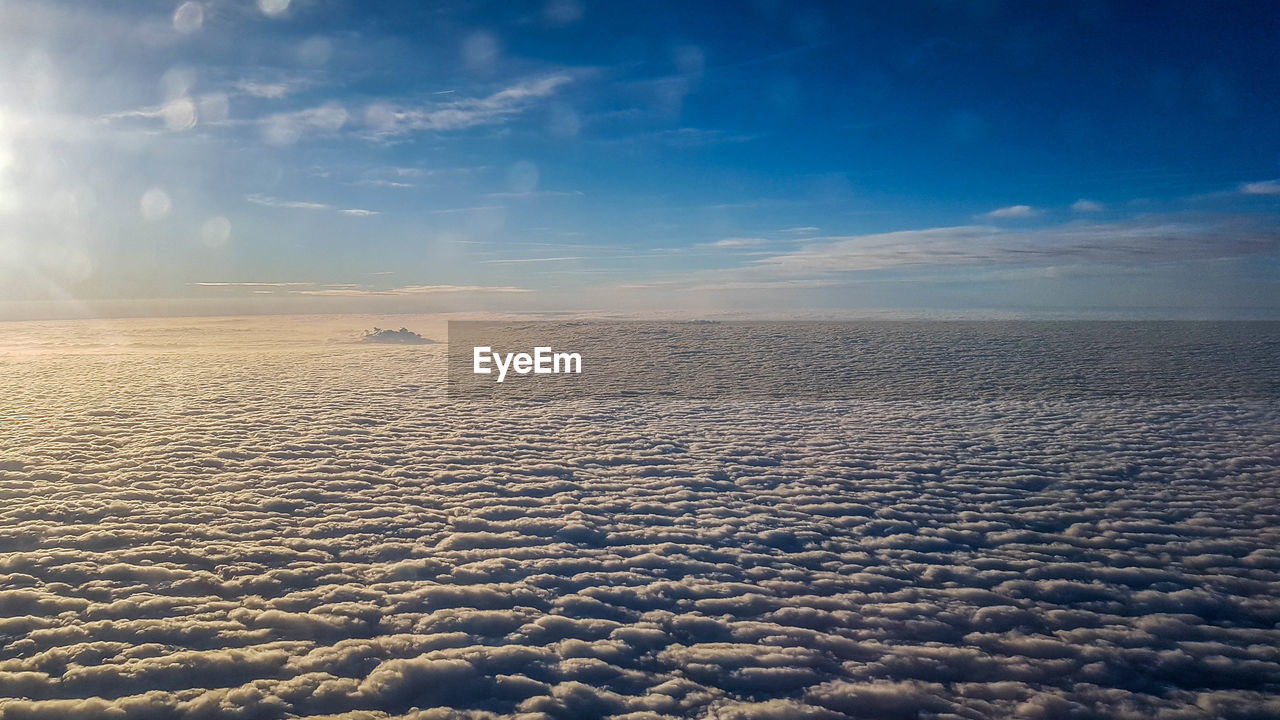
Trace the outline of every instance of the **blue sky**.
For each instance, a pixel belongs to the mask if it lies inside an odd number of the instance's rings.
[[[83,312],[200,311],[660,310],[790,312],[879,308],[1106,312],[1137,308],[1219,316],[1280,316],[1280,10],[1266,3],[1166,4],[1156,12],[1138,3],[669,3],[361,3],[330,0],[97,3],[0,2],[0,317],[19,317],[69,307]]]

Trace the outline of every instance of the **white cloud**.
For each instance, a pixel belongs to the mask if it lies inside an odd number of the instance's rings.
[[[311,286],[316,284],[311,282],[239,282],[217,281],[196,282],[197,286],[214,287],[247,287],[251,288],[286,287]]]
[[[244,196],[246,200],[251,203],[268,207],[293,209],[316,210],[329,210],[333,209],[331,205],[315,202],[285,200],[257,193]]]
[[[1040,211],[1028,205],[1014,205],[996,209],[987,213],[986,216],[993,219],[1018,219],[1034,217],[1040,214]]]
[[[559,256],[557,257],[518,258],[510,259],[500,259],[479,261],[482,264],[510,264],[543,263],[578,261],[588,259],[583,256]]]
[[[447,284],[438,285],[414,285],[382,290],[363,288],[355,286],[329,286],[312,290],[298,290],[290,292],[303,295],[356,297],[405,295],[403,296],[455,293],[528,293],[533,291],[528,289],[512,286],[451,285]]]
[[[762,258],[755,264],[782,273],[819,273],[880,269],[911,265],[997,264],[1038,265],[1062,263],[1140,263],[1248,256],[1280,252],[1280,232],[1263,224],[1195,222],[1150,218],[1140,222],[1105,224],[1068,224],[1055,227],[1021,231],[987,226],[956,226],[858,236],[817,238],[798,250]]]
[[[709,243],[709,246],[719,248],[729,249],[751,247],[756,247],[764,244],[767,242],[764,238],[750,237],[728,237]]]
[[[259,123],[263,140],[269,144],[281,146],[290,145],[298,141],[306,134],[330,134],[338,132],[349,120],[349,113],[339,102],[329,102],[319,106],[290,112],[273,114],[261,119]]]
[[[1071,207],[1072,211],[1078,213],[1089,213],[1100,212],[1104,210],[1105,206],[1098,202],[1082,198],[1073,203]]]
[[[1280,180],[1267,180],[1261,181],[1244,183],[1239,186],[1239,192],[1246,195],[1280,195]]]
[[[694,283],[687,288],[696,291],[735,291],[750,290],[783,291],[832,287],[840,285],[840,281],[835,279],[809,278],[802,279],[744,280],[727,280],[715,282]],[[631,285],[623,287],[645,287],[643,286]]]
[[[417,186],[413,183],[409,183],[379,178],[363,178],[354,182],[354,184],[363,186],[374,187],[402,189],[409,189]]]
[[[577,190],[560,191],[554,190],[530,190],[532,191],[514,192],[499,192],[487,193],[483,196],[498,199],[506,198],[515,199],[522,199],[546,197],[580,197],[584,196],[584,192]]]
[[[259,193],[245,195],[246,202],[266,207],[315,211],[335,211],[341,214],[357,217],[367,217],[380,215],[380,212],[361,208],[338,208],[326,203],[307,201],[285,200]]]
[[[240,80],[232,85],[235,90],[249,96],[270,99],[280,99],[296,92],[306,85],[305,81],[299,80],[270,82],[250,80]]]
[[[390,288],[370,287],[352,283],[332,284],[280,281],[265,282],[253,281],[204,281],[193,284],[199,287],[222,288],[228,291],[277,292],[295,295],[316,296],[350,297],[416,296],[441,294],[490,293],[508,294],[517,293],[531,293],[529,289],[511,286],[435,284],[431,285],[412,285]],[[388,275],[392,273],[372,273],[376,275]]]
[[[550,97],[561,87],[573,81],[568,75],[552,75],[518,83],[482,98],[469,98],[440,103],[423,108],[405,107],[386,103],[370,105],[365,114],[365,121],[377,135],[390,136],[416,131],[453,131],[479,126],[498,124],[526,110],[533,101]]]
[[[446,214],[469,213],[490,213],[505,210],[505,206],[501,205],[485,205],[481,206],[473,206],[450,208],[438,209],[427,211],[430,214]]]

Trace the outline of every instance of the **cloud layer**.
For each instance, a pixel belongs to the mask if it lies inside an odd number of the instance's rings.
[[[1274,255],[1280,248],[1280,233],[1265,223],[1250,224],[1240,221],[1225,224],[1173,218],[1148,218],[1137,222],[1097,224],[1083,223],[1021,231],[985,226],[958,226],[843,237],[814,238],[803,248],[757,260],[755,267],[737,271],[788,275],[883,269],[915,265],[1020,265],[1037,266],[1076,263],[1123,265]]]
[[[1280,505],[1277,501],[1279,409],[1274,402],[1062,401],[803,403],[566,403],[485,407],[450,402],[439,390],[444,350],[345,343],[256,345],[228,351],[244,324],[203,322],[200,348],[182,350],[191,330],[119,322],[114,331],[147,343],[85,341],[90,326],[9,324],[2,331],[6,423],[0,446],[0,716],[18,718],[542,717],[547,718],[1247,718],[1280,714]],[[73,352],[31,352],[51,332]]]

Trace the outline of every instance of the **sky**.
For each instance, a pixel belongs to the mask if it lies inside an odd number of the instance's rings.
[[[1140,311],[1173,316],[1280,317],[1280,13],[1268,3],[999,3],[611,2],[449,3],[282,0],[99,3],[0,0],[0,318],[87,314],[523,310],[797,313],[873,310],[1117,313]]]

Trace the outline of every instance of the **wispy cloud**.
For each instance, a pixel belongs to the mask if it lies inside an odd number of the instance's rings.
[[[392,103],[376,103],[367,108],[359,119],[354,119],[342,103],[333,100],[316,106],[236,120],[229,124],[258,126],[262,140],[276,146],[290,146],[307,136],[331,135],[363,123],[376,136],[394,136],[416,131],[448,131],[501,123],[527,110],[535,101],[552,96],[560,87],[573,81],[568,74],[558,74],[523,81],[482,97],[451,99],[454,95],[436,95],[443,100],[424,107],[415,107]],[[193,97],[180,96],[162,104],[108,113],[98,118],[105,123],[133,120],[160,121],[170,130],[185,130],[200,124],[227,122],[227,93]],[[276,100],[288,97],[307,85],[307,81],[299,79],[268,81],[246,79],[230,84],[229,94]],[[405,188],[411,185],[395,178],[371,178],[364,183]]]
[[[484,97],[453,100],[424,107],[407,107],[389,104],[375,104],[366,111],[365,120],[376,136],[394,136],[416,131],[453,131],[479,126],[499,124],[511,117],[525,111],[534,101],[552,96],[558,89],[573,80],[567,75],[553,75],[521,82]]]
[[[803,279],[748,280],[712,282],[691,285],[688,289],[698,291],[731,291],[754,290],[790,290],[820,288],[837,286],[841,284],[838,280],[830,278],[805,278]]]
[[[1244,183],[1239,186],[1238,190],[1241,194],[1250,195],[1267,195],[1269,196],[1280,195],[1280,180],[1270,180]]]
[[[315,211],[334,211],[348,216],[365,217],[380,215],[378,211],[359,208],[337,208],[326,203],[306,201],[285,200],[257,193],[244,196],[247,202],[266,207]]]
[[[462,293],[529,293],[533,290],[512,286],[456,285],[449,284],[409,285],[392,288],[380,288],[352,283],[324,283],[291,281],[281,282],[237,281],[205,281],[192,284],[198,287],[219,288],[231,291],[249,291],[255,293],[271,292],[310,296],[359,297],[378,296],[405,296]],[[391,273],[372,273],[376,275],[386,275]]]
[[[821,238],[799,250],[756,260],[756,267],[784,275],[825,274],[830,272],[872,270],[914,265],[1011,264],[1171,262],[1280,253],[1280,230],[1264,222],[1244,223],[1238,216],[1227,221],[1188,221],[1154,218],[1144,221],[1110,224],[1073,224],[1027,231],[1014,231],[988,226],[956,226],[857,236]]]
[[[333,210],[332,206],[323,203],[304,201],[290,201],[255,193],[244,196],[248,202],[266,207],[311,210]]]
[[[246,79],[235,82],[232,86],[235,91],[253,97],[268,99],[280,99],[297,92],[305,87],[309,83],[300,79],[270,82],[250,80]]]
[[[512,192],[498,192],[488,193],[484,196],[497,199],[522,199],[542,197],[580,197],[585,194],[579,190],[564,191],[550,190],[542,190],[540,191]]]
[[[368,289],[357,287],[345,287],[333,286],[309,290],[289,291],[299,295],[322,296],[360,297],[373,296],[403,296],[462,293],[531,293],[529,289],[512,286],[448,285],[412,285],[390,289]]]
[[[1104,211],[1105,206],[1098,202],[1081,198],[1071,205],[1072,211],[1078,213],[1092,213]]]
[[[364,170],[353,184],[362,186],[388,188],[406,189],[415,187],[417,183],[409,182],[425,175],[424,169],[413,167],[388,166],[390,167],[375,167]]]
[[[873,273],[877,271],[909,271],[912,283],[956,277],[956,266],[964,266],[964,278],[988,277],[1008,280],[1013,272],[1025,277],[1057,277],[1068,271],[1080,275],[1149,272],[1155,266],[1185,262],[1280,255],[1280,231],[1264,217],[1244,218],[1237,216],[1188,218],[1152,217],[1125,223],[1072,223],[1054,227],[1020,230],[989,226],[953,226],[854,236],[833,236],[805,239],[803,247],[758,257],[743,265],[679,272],[658,283],[652,280],[627,284],[630,289],[662,288],[672,291],[779,291],[840,286],[855,282],[904,282],[902,273]]]
[[[194,283],[196,286],[207,287],[236,287],[259,288],[277,288],[298,287],[315,286],[314,282],[263,282],[241,281],[232,282],[224,281],[207,281]]]
[[[692,148],[713,145],[751,142],[759,138],[759,135],[738,133],[712,128],[683,127],[637,135],[623,140],[625,142],[655,142],[678,148]]]
[[[132,121],[143,121],[146,126],[155,127],[157,122],[169,131],[183,131],[192,129],[199,125],[206,127],[228,124],[228,96],[221,93],[210,93],[194,96],[182,95],[176,96],[161,104],[135,108],[103,114],[97,117],[97,123],[104,125],[115,125],[128,124]]]
[[[357,186],[400,189],[410,189],[418,186],[420,180],[447,178],[456,178],[474,175],[489,170],[489,166],[453,167],[434,168],[428,169],[412,167],[393,167],[371,168],[365,171],[350,183]],[[582,194],[575,190],[572,194]]]
[[[372,178],[366,178],[354,182],[355,185],[370,187],[408,189],[416,187],[416,184],[384,179]]]
[[[471,206],[451,208],[447,208],[425,211],[429,214],[450,214],[476,212],[484,212],[499,211],[505,209],[503,205],[483,205],[479,206]]]
[[[336,102],[328,102],[316,107],[269,115],[259,121],[263,140],[272,145],[283,146],[291,145],[301,139],[304,134],[330,134],[338,132],[349,122],[350,116],[344,106]]]
[[[588,259],[584,256],[561,256],[557,257],[527,258],[500,259],[480,261],[480,264],[514,264],[563,262],[578,261]]]
[[[159,119],[163,118],[164,112],[164,105],[153,105],[148,107],[135,108],[107,113],[100,116],[99,120],[107,123],[119,120],[146,119]]]
[[[1019,219],[1035,217],[1040,214],[1039,210],[1027,205],[1013,205],[996,209],[985,214],[985,217],[996,219]]]
[[[728,237],[707,244],[708,246],[717,248],[730,249],[752,247],[757,247],[767,242],[764,238],[752,237]]]

